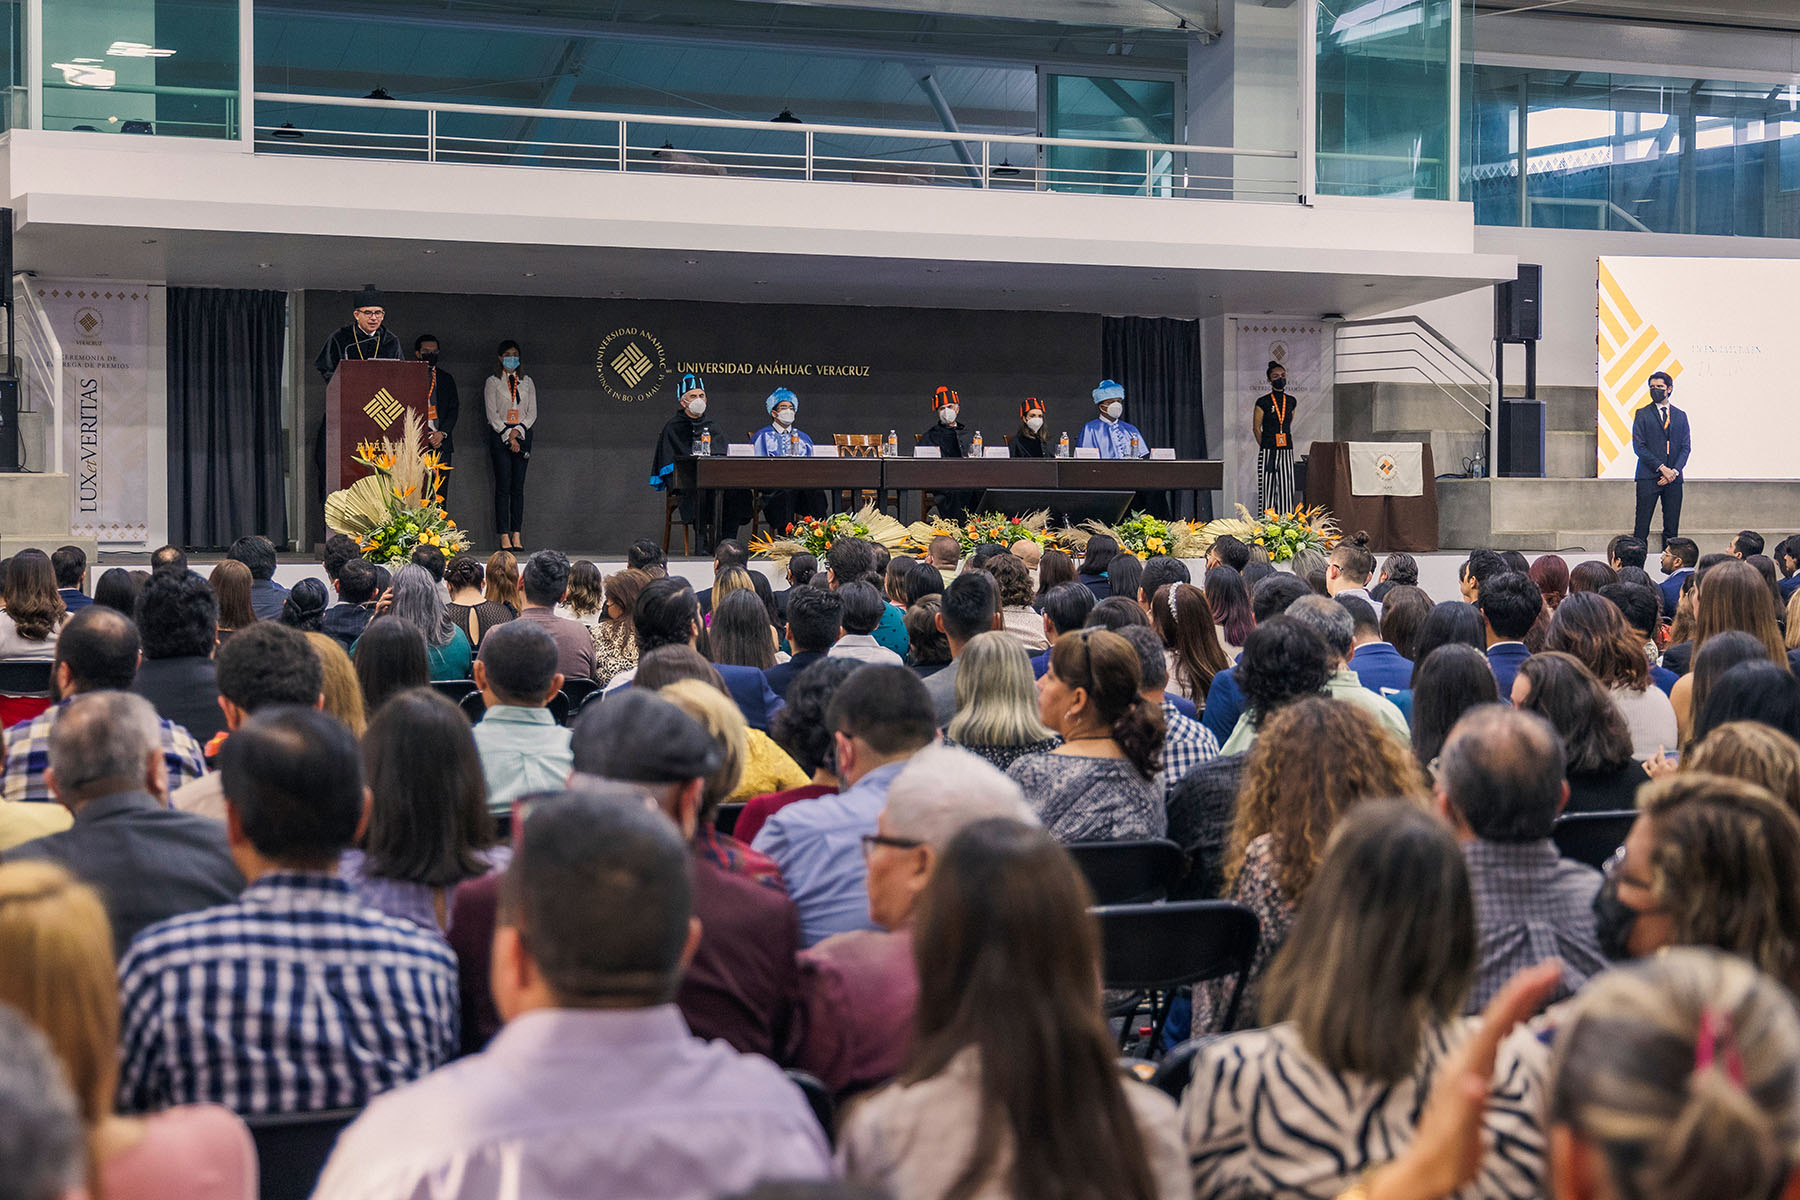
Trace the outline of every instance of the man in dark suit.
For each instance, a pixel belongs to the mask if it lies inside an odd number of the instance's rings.
[[[1487,655],[1496,680],[1498,693],[1502,702],[1509,702],[1514,681],[1523,662],[1531,653],[1523,640],[1534,625],[1543,607],[1541,591],[1527,576],[1516,572],[1505,572],[1490,577],[1481,587],[1477,604],[1486,625]]]
[[[1389,696],[1393,693],[1410,689],[1413,663],[1399,653],[1391,643],[1382,640],[1379,620],[1372,605],[1361,597],[1341,594],[1335,597],[1336,602],[1350,612],[1354,621],[1352,657],[1348,665],[1355,672],[1363,686],[1379,695]]]
[[[415,338],[414,351],[415,358],[427,364],[432,372],[428,401],[428,441],[445,468],[451,468],[455,447],[453,434],[460,412],[459,396],[455,379],[439,366],[439,341],[434,334],[424,333]],[[453,474],[447,473],[442,476],[440,491],[446,505]]]
[[[228,550],[227,557],[242,563],[249,569],[252,577],[251,595],[252,609],[258,620],[275,620],[281,616],[289,590],[274,582],[272,578],[277,565],[276,551],[272,541],[260,535],[250,535],[237,539]]]
[[[87,574],[87,562],[85,552],[78,546],[66,545],[57,549],[52,556],[52,563],[59,591],[68,612],[72,614],[91,604],[93,600],[82,590]]]
[[[841,633],[841,602],[836,592],[809,585],[792,589],[787,618],[787,636],[792,652],[791,660],[766,670],[768,685],[775,694],[785,700],[791,682],[811,664],[824,658]]]
[[[53,796],[73,813],[73,827],[7,851],[7,859],[45,859],[57,862],[98,891],[111,919],[116,953],[121,953],[140,930],[163,919],[234,900],[246,884],[233,859],[222,822],[166,808],[167,773],[155,711],[146,699],[125,692],[101,691],[79,696],[65,707],[51,732],[49,783]]]
[[[1651,402],[1638,410],[1633,423],[1632,445],[1637,456],[1635,538],[1647,541],[1652,514],[1660,498],[1663,512],[1663,544],[1677,536],[1682,502],[1683,472],[1692,450],[1688,416],[1672,404],[1673,380],[1666,372],[1655,372],[1648,379]]]
[[[1698,544],[1689,538],[1674,537],[1665,540],[1659,565],[1666,578],[1659,586],[1662,598],[1662,616],[1665,621],[1673,621],[1684,580],[1695,571],[1699,558]]]

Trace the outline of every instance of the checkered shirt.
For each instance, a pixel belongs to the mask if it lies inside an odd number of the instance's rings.
[[[1162,774],[1166,800],[1172,800],[1179,783],[1194,768],[1218,756],[1220,747],[1214,734],[1197,721],[1184,715],[1165,697],[1162,707],[1166,730],[1163,752],[1163,767]]]
[[[368,908],[336,876],[284,871],[265,875],[246,889],[238,901],[159,922],[138,935],[119,965],[123,1003],[120,1109],[129,1113],[149,1112],[180,1104],[214,1101],[246,1115],[363,1107],[377,1094],[418,1079],[453,1056],[458,1046],[459,993],[455,955],[440,938]]]
[[[0,734],[0,801],[53,801],[45,779],[50,763],[49,743],[51,731],[60,712],[70,701],[65,699],[31,720],[17,723]],[[170,791],[205,774],[206,770],[202,748],[186,729],[165,719],[159,722]]]

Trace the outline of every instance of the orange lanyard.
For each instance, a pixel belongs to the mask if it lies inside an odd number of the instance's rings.
[[[1276,394],[1270,393],[1270,404],[1275,414],[1278,430],[1285,422],[1286,412],[1290,398],[1283,394],[1283,400],[1277,401]]]
[[[1672,409],[1665,408],[1662,418],[1662,424],[1665,431],[1665,455],[1672,453],[1672,441],[1667,437],[1672,413]]]

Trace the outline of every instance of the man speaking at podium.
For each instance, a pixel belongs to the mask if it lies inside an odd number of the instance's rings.
[[[382,294],[371,284],[365,284],[353,305],[352,322],[331,335],[315,360],[315,367],[328,384],[343,360],[403,359],[399,338],[384,327],[385,311]],[[322,417],[316,434],[314,451],[315,491],[321,499],[325,496],[326,466],[326,418]]]
[[[1636,471],[1636,513],[1634,536],[1647,544],[1651,516],[1660,497],[1663,511],[1663,546],[1677,536],[1683,495],[1683,471],[1691,453],[1690,425],[1686,413],[1672,405],[1673,379],[1665,372],[1655,372],[1647,379],[1651,400],[1634,414],[1632,440],[1638,463]]]

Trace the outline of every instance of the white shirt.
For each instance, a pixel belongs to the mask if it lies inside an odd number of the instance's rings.
[[[903,661],[899,655],[890,649],[879,644],[872,635],[856,635],[844,634],[832,647],[827,657],[846,658],[882,665],[903,665]]]
[[[1656,756],[1664,750],[1675,751],[1678,746],[1677,722],[1670,699],[1652,683],[1639,693],[1622,686],[1611,688],[1610,693],[1614,703],[1626,720],[1631,737],[1633,757],[1641,760]]]
[[[497,435],[506,429],[508,412],[513,406],[511,390],[504,378],[489,375],[484,385],[484,406],[487,423]],[[534,426],[538,414],[535,386],[529,376],[518,374],[518,424],[529,430]]]

